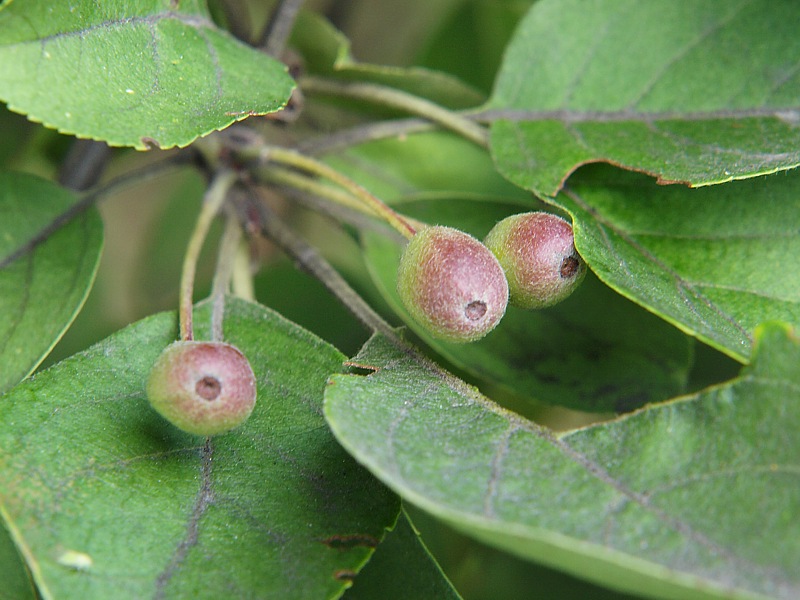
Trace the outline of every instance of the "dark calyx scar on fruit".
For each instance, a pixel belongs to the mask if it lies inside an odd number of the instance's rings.
[[[464,232],[446,226],[430,226],[419,230],[410,240],[401,257],[397,279],[397,289],[403,303],[413,318],[435,337],[452,342],[466,342],[480,339],[495,327],[504,315],[508,300],[508,285],[500,264],[491,252],[479,241]]]
[[[576,289],[585,275],[586,265],[575,248],[572,226],[562,218],[545,212],[530,212],[511,216],[498,222],[483,241],[496,256],[507,276],[510,296],[510,304],[527,310],[551,306],[565,299]]]
[[[221,342],[178,341],[167,347],[158,358],[150,373],[146,388],[148,398],[153,408],[174,425],[189,433],[208,436],[226,432],[242,424],[252,412],[256,399],[256,381],[251,366],[243,354],[233,345]]]

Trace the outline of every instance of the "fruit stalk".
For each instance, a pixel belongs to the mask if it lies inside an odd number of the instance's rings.
[[[395,344],[401,343],[395,331],[347,282],[318,252],[283,222],[266,203],[261,202],[253,207],[261,214],[260,223],[261,232],[278,246],[305,271],[317,279],[365,326],[372,331],[381,333]]]
[[[223,204],[228,191],[236,179],[236,175],[232,170],[225,169],[216,173],[204,197],[202,206],[189,242],[183,263],[180,288],[179,309],[180,336],[183,341],[190,341],[194,339],[193,328],[193,288],[198,258],[212,221]]]
[[[299,173],[290,169],[276,166],[269,166],[259,173],[265,181],[276,184],[286,186],[306,194],[310,197],[320,199],[313,208],[319,212],[331,214],[330,202],[346,209],[371,217],[379,216],[374,210],[366,206],[358,199],[346,191],[325,184],[316,179],[304,174]],[[426,224],[405,215],[401,217],[416,230],[424,226]],[[320,207],[320,202],[326,203]]]
[[[211,337],[212,341],[223,341],[223,321],[225,305],[225,298],[230,286],[232,276],[237,253],[242,236],[241,228],[234,214],[228,214],[225,229],[221,239],[212,287],[212,306]]]
[[[407,239],[411,239],[416,232],[415,228],[404,218],[367,190],[352,180],[322,162],[294,151],[278,147],[268,146],[261,151],[261,158],[264,162],[272,161],[310,172],[325,178],[347,190],[365,207],[375,215],[383,219]]]
[[[300,87],[305,92],[328,94],[364,100],[420,116],[456,133],[484,148],[488,148],[488,134],[485,128],[454,111],[449,110],[426,99],[392,88],[375,84],[360,82],[344,82],[308,76],[300,80]]]

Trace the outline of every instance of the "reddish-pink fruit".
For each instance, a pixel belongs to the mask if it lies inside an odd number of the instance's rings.
[[[174,425],[189,433],[208,436],[223,433],[240,425],[248,418],[254,407],[256,399],[256,382],[254,374],[247,359],[235,346],[223,342],[178,341],[167,347],[158,358],[150,373],[146,388],[148,398],[153,408]]]
[[[420,230],[409,242],[402,255],[397,276],[397,289],[402,301],[413,318],[422,325],[435,337],[454,342],[467,342],[482,338],[498,324],[505,312],[508,300],[508,285],[502,269],[494,255],[480,242],[466,233],[445,226],[432,226]]]
[[[586,267],[574,245],[573,228],[565,220],[555,215],[543,212],[531,212],[511,216],[497,223],[484,240],[487,247],[494,253],[505,272],[508,280],[511,304],[526,309],[547,307],[562,301],[574,291],[585,275]]]

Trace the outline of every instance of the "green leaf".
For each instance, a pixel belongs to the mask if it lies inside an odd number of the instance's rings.
[[[367,376],[336,375],[326,390],[324,411],[335,436],[360,462],[407,500],[477,538],[517,554],[619,589],[661,598],[797,598],[800,593],[800,488],[797,484],[800,417],[800,340],[781,324],[764,327],[754,362],[735,381],[699,394],[652,407],[611,422],[557,435],[500,407],[418,355],[395,348],[379,338],[370,343],[356,360],[377,370]]]
[[[311,598],[336,597],[350,584],[351,574],[359,571],[399,512],[397,499],[346,455],[327,429],[320,410],[327,375],[340,369],[343,356],[334,348],[263,307],[230,298],[226,309],[225,336],[248,356],[258,381],[258,401],[253,415],[241,428],[208,441],[179,431],[161,418],[148,404],[144,388],[149,369],[163,348],[174,339],[178,330],[173,314],[161,314],[145,319],[16,387],[0,402],[0,501],[26,555],[34,558],[30,567],[45,598],[190,598],[251,597]],[[205,306],[195,314],[198,339],[206,336],[211,307]]]
[[[133,146],[139,148],[186,146],[198,137],[252,115],[262,115],[281,109],[294,86],[283,65],[255,49],[244,45],[212,23],[201,1],[176,3],[170,0],[111,1],[100,3],[82,0],[68,3],[8,2],[0,10],[0,100],[7,102],[10,108],[61,132],[104,141],[115,146]]]
[[[314,13],[306,11],[299,13],[291,44],[304,56],[308,72],[347,81],[371,82],[396,88],[425,98],[453,109],[466,108],[478,105],[485,100],[485,96],[474,88],[467,85],[452,75],[420,67],[405,68],[361,63],[354,60],[350,53],[350,44],[346,37],[323,18]]]
[[[96,210],[88,209],[36,246],[32,243],[38,234],[78,200],[72,193],[50,182],[27,174],[0,171],[0,394],[30,374],[47,355],[72,322],[83,305],[94,280],[103,244],[102,224]]]
[[[425,546],[404,510],[396,525],[380,545],[370,561],[356,579],[353,587],[347,591],[344,597],[347,600],[372,600],[379,598],[386,600],[424,599],[455,600],[460,598]]]
[[[387,302],[424,341],[459,368],[494,385],[498,385],[525,398],[592,412],[612,411],[625,412],[648,403],[666,399],[684,391],[692,356],[690,340],[674,328],[614,292],[590,275],[570,298],[555,306],[544,310],[528,311],[510,307],[498,327],[481,341],[468,344],[453,344],[434,339],[409,316],[396,292],[396,273],[402,245],[373,231],[362,234],[365,259],[374,282]],[[405,213],[428,222],[455,226],[482,239],[495,222],[522,209],[514,205],[463,201],[458,202],[436,201],[406,202],[394,205]]]
[[[570,173],[584,163],[602,161],[655,175],[662,181],[707,185],[785,170],[800,165],[800,106],[798,100],[800,77],[796,67],[800,44],[795,25],[800,17],[800,7],[796,3],[761,0],[739,0],[721,3],[698,0],[640,2],[636,0],[543,0],[536,3],[521,24],[509,46],[489,106],[495,122],[492,127],[492,149],[500,171],[521,186],[546,196],[555,194]]]
[[[27,570],[24,562],[20,556],[12,539],[2,522],[0,522],[0,581],[2,581],[2,588],[0,588],[0,600],[35,600],[37,596],[30,575]]]
[[[800,219],[800,174],[796,172],[697,190],[676,186],[660,187],[644,176],[599,166],[582,169],[554,201],[574,216],[577,248],[596,274],[609,285],[681,328],[741,361],[750,355],[752,330],[763,320],[782,320],[800,326],[800,264],[788,258],[800,253],[800,238],[796,225]]]

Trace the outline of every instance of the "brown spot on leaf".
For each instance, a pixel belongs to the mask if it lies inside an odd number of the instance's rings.
[[[259,111],[251,110],[247,110],[245,111],[229,111],[225,113],[225,115],[237,118],[239,117],[256,116],[261,116],[265,113]]]
[[[379,540],[373,536],[366,534],[351,534],[347,535],[333,535],[321,541],[331,549],[346,550],[357,547],[364,547],[375,548],[379,544]]]
[[[343,569],[342,570],[338,570],[334,572],[334,579],[341,581],[351,581],[355,579],[357,573],[351,570]]]
[[[139,139],[144,146],[148,150],[157,150],[161,148],[159,142],[153,138],[145,136]]]

